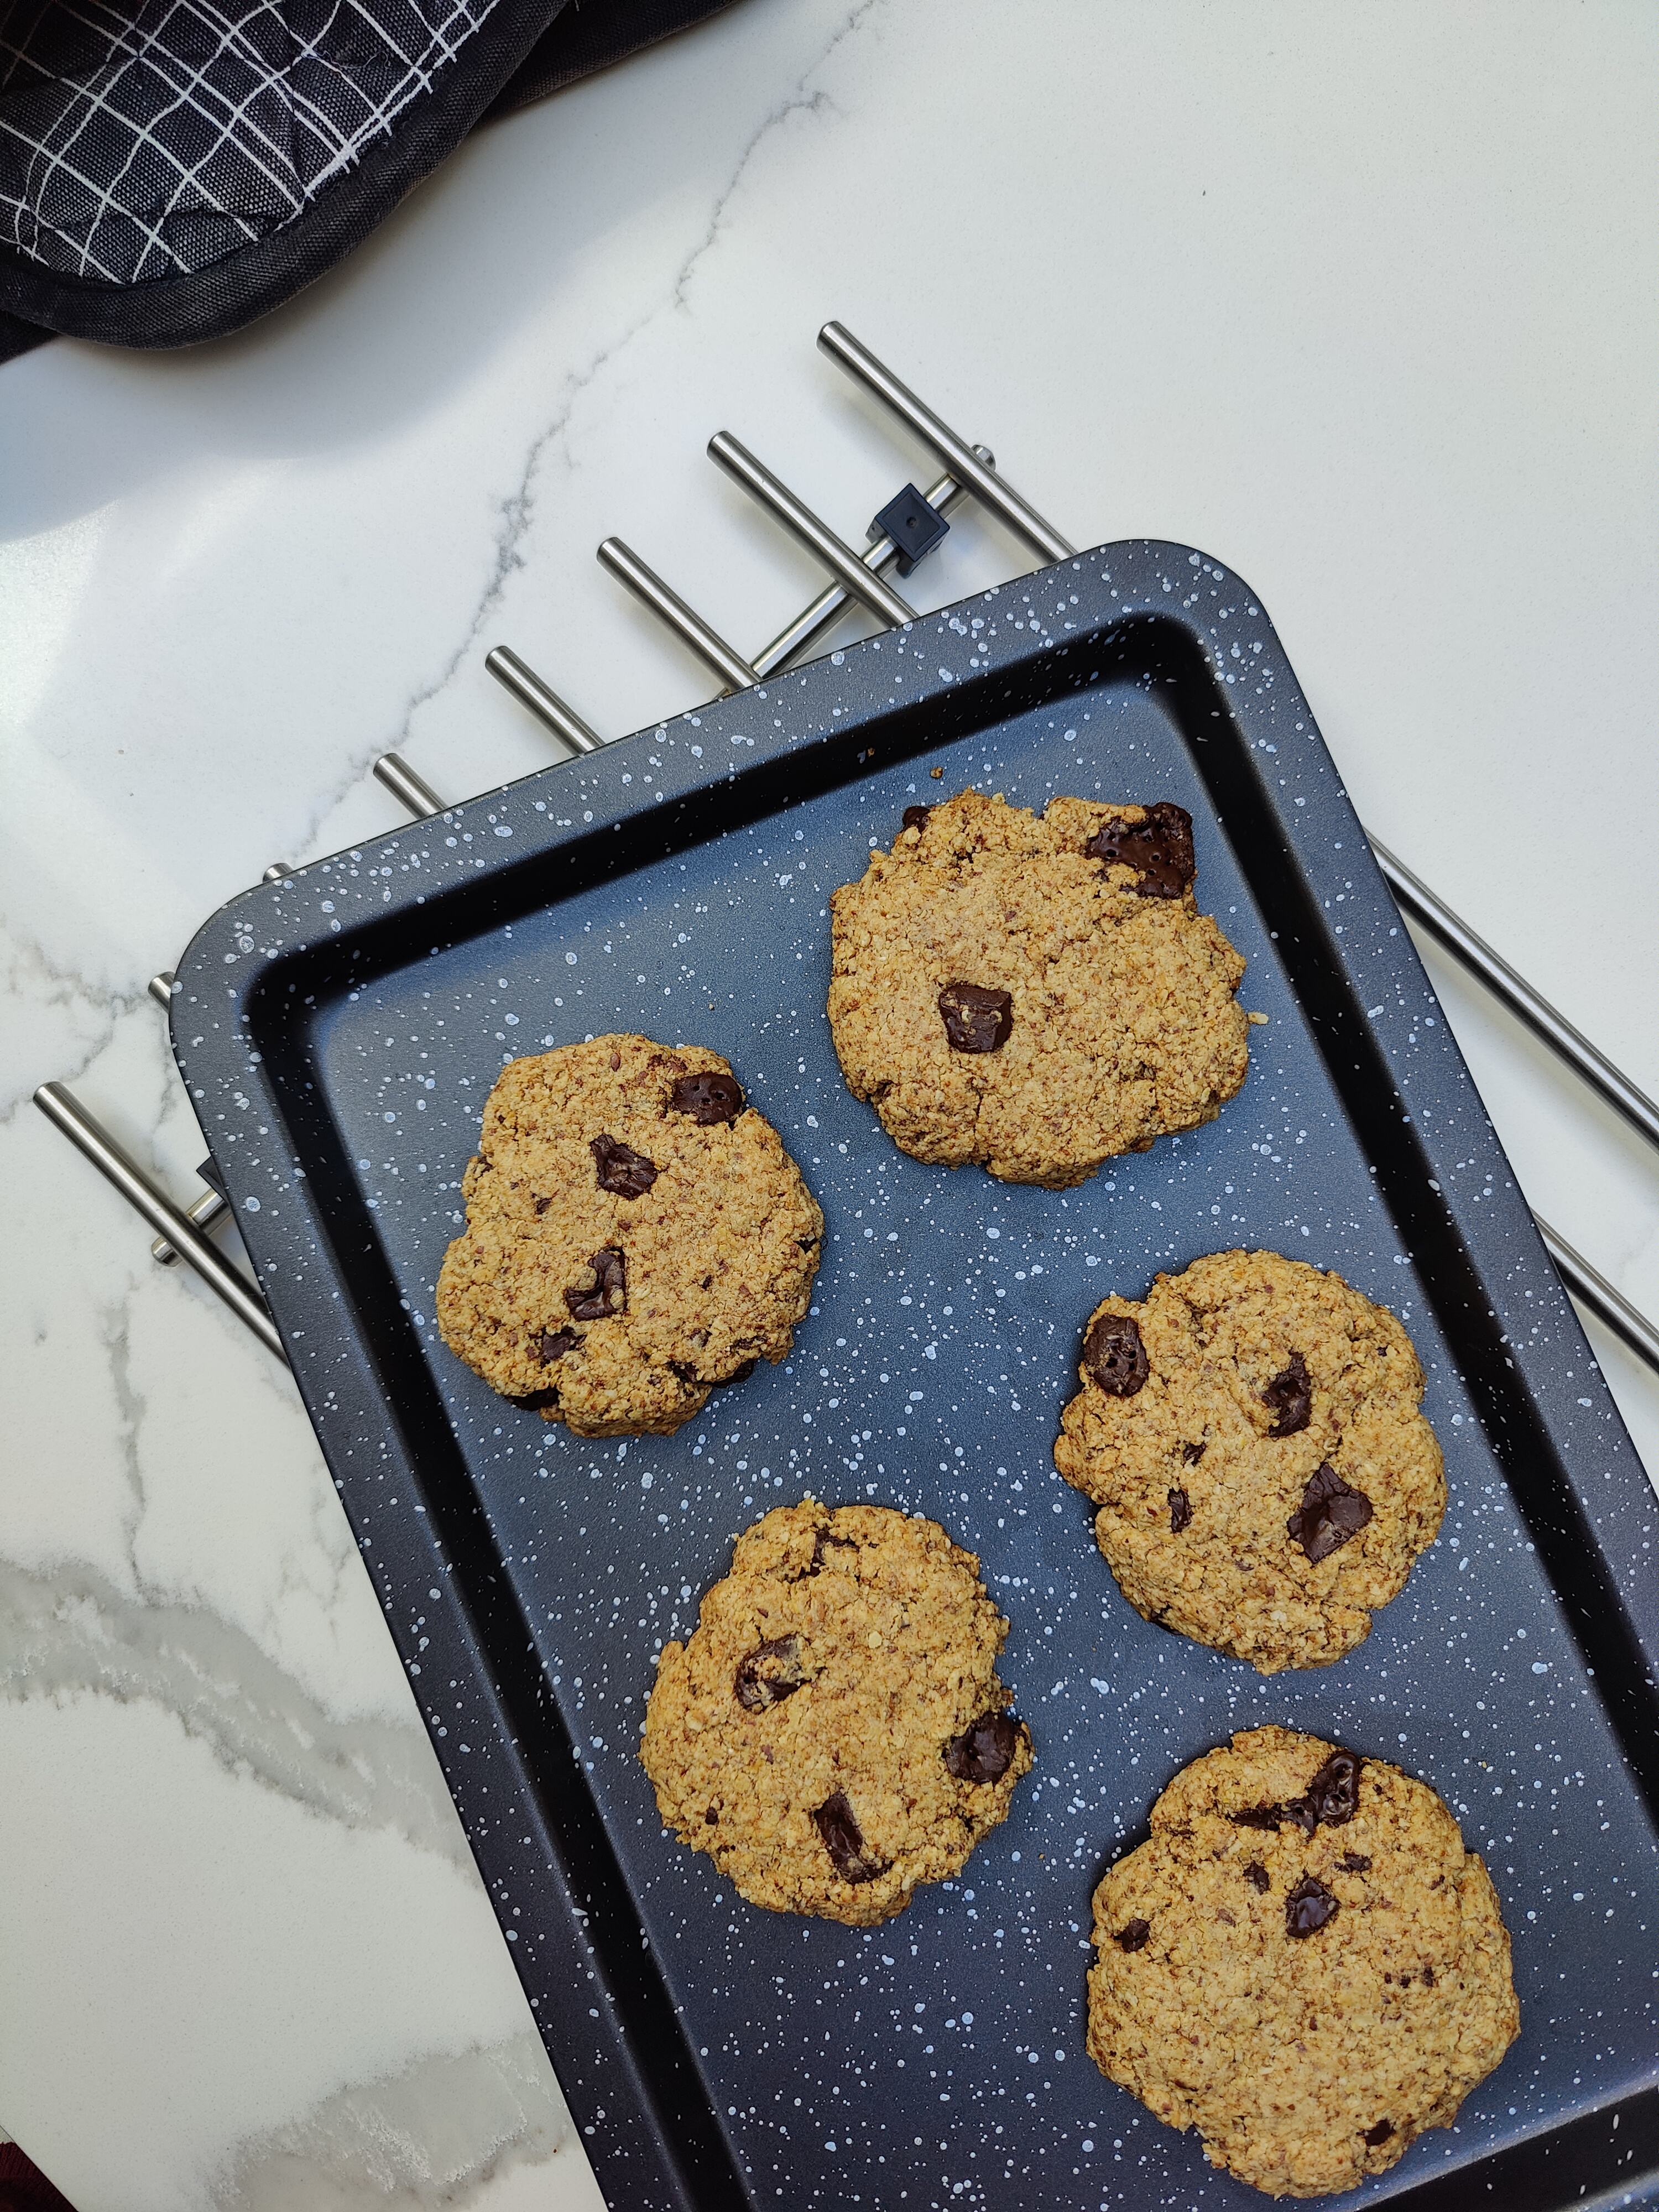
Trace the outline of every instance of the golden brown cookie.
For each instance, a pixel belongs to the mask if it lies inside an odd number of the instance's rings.
[[[1084,1182],[1108,1158],[1212,1119],[1245,1079],[1247,1018],[1234,1000],[1245,965],[1212,919],[1197,911],[1190,817],[1167,801],[1146,808],[1055,798],[1041,817],[969,789],[945,804],[908,808],[891,852],[872,851],[864,878],[832,894],[833,969],[827,1010],[843,1074],[854,1096],[872,1103],[899,1148],[923,1161],[954,1166],[979,1162],[1001,1179],[1061,1188]]]
[[[1273,2195],[1307,2197],[1349,2189],[1391,2166],[1424,2129],[1450,2124],[1467,2094],[1498,2065],[1519,2029],[1509,1939],[1488,1873],[1434,1790],[1391,1765],[1274,1726],[1245,1731],[1183,1770],[1152,1806],[1150,1839],[1112,1868],[1094,1893],[1095,1962],[1089,1975],[1088,2050],[1102,2069],[1176,2129],[1199,2128],[1209,2161]]]
[[[447,1249],[437,1287],[437,1316],[445,1341],[498,1392],[586,1437],[672,1432],[702,1408],[714,1385],[742,1379],[759,1358],[781,1362],[807,1308],[822,1245],[823,1215],[774,1128],[750,1106],[725,1059],[700,1047],[663,1048],[641,1036],[614,1035],[514,1061],[501,1073],[485,1106],[480,1146],[462,1182],[468,1226]]]
[[[1441,1450],[1421,1411],[1423,1370],[1400,1322],[1331,1273],[1265,1251],[1203,1257],[1178,1276],[1159,1275],[1142,1304],[1112,1296],[1095,1310],[1084,1336],[1080,1393],[1066,1406],[1054,1455],[1060,1473],[1097,1504],[1096,1539],[1130,1603],[1146,1618],[1250,1662],[1261,1673],[1328,1664],[1358,1645],[1370,1632],[1371,1613],[1400,1594],[1416,1557],[1435,1539],[1446,1501]]]
[[[811,1499],[769,1512],[738,1541],[730,1573],[707,1593],[690,1641],[665,1645],[647,1708],[641,1752],[664,1823],[713,1862],[750,1904],[868,1927],[903,1909],[917,1884],[954,1876],[981,1838],[1005,1819],[1015,1784],[1032,1765],[1028,1731],[1006,1711],[1011,1698],[994,1670],[1008,1628],[981,1585],[978,1559],[956,1547],[935,1522],[875,1505],[828,1508]]]

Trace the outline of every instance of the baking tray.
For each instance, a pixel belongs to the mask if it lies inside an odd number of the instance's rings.
[[[1141,541],[1105,546],[241,896],[203,928],[179,966],[173,1047],[600,2185],[615,2207],[1240,2205],[1261,2203],[1098,2074],[1082,2049],[1090,1892],[1176,1771],[1238,1727],[1279,1721],[1397,1761],[1443,1793],[1491,1868],[1514,1940],[1522,2035],[1500,2070],[1364,2194],[1423,2206],[1647,2202],[1659,2174],[1651,1905],[1659,1761],[1653,1498],[1271,624],[1243,581],[1194,550]],[[1215,1121],[1059,1195],[910,1161],[842,1085],[825,1023],[829,894],[896,833],[903,807],[972,783],[1037,808],[1055,793],[1183,804],[1194,816],[1200,900],[1249,960],[1243,1002],[1262,1012],[1246,1087]],[[1421,1352],[1451,1492],[1443,1534],[1359,1651],[1328,1670],[1271,1679],[1139,1620],[1093,1547],[1089,1510],[1049,1458],[1085,1317],[1108,1289],[1139,1296],[1156,1272],[1234,1246],[1267,1246],[1331,1267],[1401,1315]],[[973,1551],[1012,1627],[1002,1668],[1035,1740],[1036,1771],[964,1871],[871,1932],[756,1911],[660,1829],[635,1747],[657,1648],[688,1628],[744,1526],[805,1492],[926,1511]],[[496,1399],[436,1338],[432,1292],[489,1087],[509,1057],[617,1029],[726,1053],[807,1175],[829,1224],[814,1304],[789,1361],[724,1393],[674,1438],[585,1443]]]

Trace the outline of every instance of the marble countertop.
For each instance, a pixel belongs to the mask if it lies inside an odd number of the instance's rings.
[[[152,1265],[145,1231],[27,1103],[37,1082],[61,1078],[182,1196],[204,1149],[144,987],[210,911],[274,860],[317,856],[402,819],[368,769],[391,746],[454,796],[543,765],[545,741],[483,670],[489,647],[509,642],[610,734],[707,696],[708,683],[592,563],[601,537],[622,534],[743,648],[771,635],[817,586],[810,568],[702,457],[710,431],[729,426],[848,536],[926,462],[812,349],[822,320],[845,320],[1079,544],[1142,533],[1189,542],[1245,576],[1273,619],[1365,822],[1650,1091],[1659,1091],[1655,394],[1659,16],[1638,6],[1223,6],[746,0],[708,27],[480,134],[342,270],[247,334],[185,356],[141,358],[58,343],[0,369],[5,998],[0,1171],[9,1440],[0,1477],[0,2119],[84,2212],[592,2206],[599,2199],[306,1419],[286,1375],[198,1286]],[[1431,949],[1448,1012],[1531,1200],[1641,1306],[1659,1315],[1659,1162]],[[931,607],[1030,565],[1000,528],[968,513],[911,588]],[[1659,1469],[1659,1382],[1592,1324],[1594,1346],[1650,1468]]]

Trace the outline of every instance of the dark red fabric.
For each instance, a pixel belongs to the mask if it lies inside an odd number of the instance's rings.
[[[69,2201],[39,2170],[15,2142],[0,2143],[0,2212],[75,2212]]]

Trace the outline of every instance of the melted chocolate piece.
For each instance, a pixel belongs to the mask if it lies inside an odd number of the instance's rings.
[[[538,1347],[538,1358],[543,1366],[556,1362],[585,1340],[580,1333],[569,1328],[562,1328],[556,1332],[544,1330],[541,1333]]]
[[[1139,1392],[1149,1376],[1150,1366],[1137,1323],[1132,1317],[1109,1314],[1101,1316],[1089,1330],[1083,1349],[1083,1364],[1103,1390],[1114,1396],[1130,1396]]]
[[[812,1814],[813,1821],[839,1875],[854,1886],[872,1881],[887,1869],[884,1864],[875,1860],[869,1853],[854,1810],[844,1792],[836,1790]]]
[[[918,805],[904,808],[902,817],[902,825],[904,830],[915,829],[919,832],[923,830],[933,810],[929,805]]]
[[[719,1814],[717,1807],[710,1806],[705,1812],[704,1819],[707,1825],[717,1825],[719,1820]]]
[[[1116,820],[1103,826],[1084,847],[1085,854],[1109,866],[1125,863],[1137,872],[1136,894],[1143,897],[1180,898],[1196,875],[1190,814],[1171,802],[1158,802],[1146,809],[1146,820],[1136,825]]]
[[[540,1413],[559,1403],[559,1392],[555,1387],[530,1393],[514,1395],[508,1394],[510,1402],[521,1409]]]
[[[1324,1762],[1310,1780],[1304,1796],[1316,1824],[1342,1825],[1352,1820],[1357,1810],[1359,1777],[1362,1763],[1357,1755],[1345,1749],[1338,1749]]]
[[[937,1003],[951,1048],[959,1053],[981,1054],[997,1051],[1006,1042],[1012,1027],[1011,994],[1004,990],[963,982],[948,984],[939,994]]]
[[[1372,1861],[1368,1856],[1354,1853],[1345,1854],[1339,1863],[1340,1869],[1352,1873],[1362,1873],[1370,1870]]]
[[[1268,1433],[1273,1439],[1284,1439],[1307,1428],[1312,1405],[1312,1384],[1301,1352],[1291,1352],[1287,1367],[1273,1378],[1261,1394],[1261,1402],[1277,1417]]]
[[[1285,1897],[1285,1929],[1288,1937],[1303,1941],[1324,1927],[1339,1910],[1339,1900],[1315,1878],[1306,1875]]]
[[[1168,1493],[1170,1533],[1180,1534],[1189,1525],[1193,1518],[1193,1510],[1185,1489],[1171,1488]]]
[[[1266,1893],[1270,1885],[1270,1878],[1264,1865],[1259,1862],[1251,1862],[1247,1864],[1244,1869],[1245,1878],[1259,1893]]]
[[[753,1373],[757,1364],[756,1358],[750,1358],[741,1364],[732,1374],[717,1383],[713,1387],[720,1388],[738,1384],[747,1380]]]
[[[1431,1966],[1425,1966],[1421,1971],[1421,1978],[1425,1987],[1431,1988],[1435,1987],[1435,1977]]]
[[[534,1210],[538,1217],[544,1214],[551,1203],[551,1199],[550,1197],[538,1197],[534,1200]]]
[[[1369,2146],[1374,2148],[1380,2147],[1392,2137],[1395,2131],[1392,2122],[1385,2117],[1370,2129],[1363,2132],[1362,2140]]]
[[[617,1248],[606,1248],[594,1254],[587,1265],[595,1279],[592,1288],[567,1290],[566,1304],[575,1320],[593,1322],[623,1312],[626,1307],[626,1273],[624,1255]]]
[[[1286,1520],[1287,1533],[1301,1546],[1310,1565],[1322,1561],[1364,1528],[1373,1516],[1373,1507],[1365,1494],[1347,1486],[1328,1462],[1322,1462],[1304,1489],[1301,1507]]]
[[[820,1532],[816,1535],[811,1563],[805,1571],[809,1575],[816,1575],[823,1570],[830,1550],[846,1551],[856,1554],[860,1547],[854,1540]]]
[[[1190,1467],[1195,1465],[1201,1460],[1206,1449],[1207,1440],[1183,1444],[1182,1457],[1184,1464]]]
[[[1150,1923],[1142,1917],[1129,1920],[1123,1928],[1117,1931],[1114,1939],[1123,1951],[1129,1953],[1137,1952],[1144,1948],[1148,1942],[1151,1933]]]
[[[1310,1837],[1318,1825],[1343,1825],[1352,1819],[1357,1809],[1358,1779],[1363,1762],[1352,1752],[1339,1749],[1316,1771],[1302,1797],[1277,1805],[1267,1803],[1228,1815],[1233,1825],[1276,1832],[1282,1825],[1295,1824]]]
[[[1236,1812],[1227,1816],[1233,1825],[1276,1832],[1285,1819],[1290,1816],[1287,1807],[1264,1804],[1257,1808]]]
[[[702,1126],[732,1122],[744,1109],[744,1095],[735,1077],[705,1070],[678,1079],[672,1088],[671,1102],[673,1110],[686,1115]]]
[[[653,1161],[607,1134],[601,1134],[590,1142],[590,1150],[595,1158],[598,1184],[601,1188],[630,1200],[641,1197],[653,1185],[659,1171]]]
[[[948,1771],[956,1778],[974,1784],[994,1783],[1006,1771],[1015,1754],[1019,1737],[1018,1723],[1004,1711],[992,1711],[977,1717],[963,1733],[947,1742],[942,1753]]]
[[[736,1698],[747,1712],[765,1711],[795,1692],[809,1678],[802,1663],[799,1638],[792,1634],[763,1643],[738,1665],[734,1680]]]

